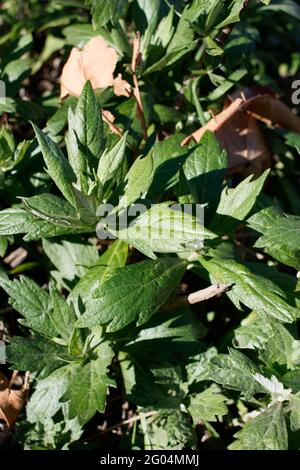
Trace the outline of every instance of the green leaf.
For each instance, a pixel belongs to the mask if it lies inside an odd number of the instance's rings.
[[[245,0],[232,0],[229,5],[225,7],[222,11],[222,16],[226,18],[221,20],[216,26],[218,29],[223,28],[228,25],[240,21],[240,14],[245,5]]]
[[[103,151],[103,127],[100,107],[98,104],[90,82],[88,80],[83,89],[74,114],[71,108],[69,108],[69,129],[67,141],[69,161],[77,178],[79,189],[88,194],[94,183],[94,173],[97,167],[101,155]]]
[[[253,312],[241,322],[241,326],[234,330],[234,340],[233,342],[235,347],[241,349],[258,349],[262,348],[267,341],[273,336],[274,332],[269,320],[256,312]]]
[[[205,204],[208,203],[211,210],[214,210],[219,200],[222,189],[223,182],[227,168],[227,157],[225,152],[221,150],[220,146],[214,134],[210,131],[206,131],[200,141],[199,145],[193,147],[184,164],[183,167],[186,178],[192,183],[194,188],[196,189],[199,203]]]
[[[163,353],[164,361],[170,361],[174,360],[174,353],[195,354],[199,349],[199,339],[204,337],[208,331],[203,324],[199,322],[189,307],[184,307],[174,312],[164,312],[163,320],[159,311],[145,324],[141,330],[133,330],[132,335],[132,340],[123,347],[123,350],[129,353],[131,357],[135,356],[136,358],[143,357],[145,362],[152,364],[159,362]]]
[[[242,430],[235,434],[235,438],[239,439],[229,446],[229,450],[287,450],[288,446],[288,439],[285,419],[284,416],[282,403],[276,402],[255,418],[247,422]]]
[[[87,302],[87,311],[78,321],[78,327],[84,327],[102,324],[108,324],[107,331],[112,332],[122,329],[127,325],[135,321],[140,325],[146,323],[162,304],[166,302],[182,277],[186,268],[186,262],[175,258],[163,258],[156,261],[152,261],[148,260],[119,269],[117,273],[95,292],[94,299]]]
[[[43,240],[43,249],[50,260],[57,270],[54,277],[73,282],[76,278],[80,278],[87,272],[89,267],[94,265],[97,261],[99,257],[97,248],[89,242],[85,242],[85,239],[75,238],[71,238],[67,239],[61,239]]]
[[[198,219],[187,213],[180,210],[173,209],[165,204],[157,204],[134,220],[127,229],[117,232],[117,236],[125,240],[147,255],[154,252],[163,253],[179,253],[189,250],[200,249],[203,245],[205,239],[213,239],[217,236],[203,227]]]
[[[300,7],[295,1],[291,0],[272,0],[272,3],[265,7],[264,7],[268,13],[272,11],[277,12],[282,12],[287,14],[293,17],[297,20],[299,19],[300,15]]]
[[[223,395],[216,391],[214,386],[210,386],[210,387],[194,396],[192,395],[190,398],[190,403],[188,409],[192,417],[193,421],[195,425],[199,424],[202,421],[210,421],[214,422],[217,421],[217,417],[227,414],[227,408],[224,402],[228,399]]]
[[[72,304],[68,304],[64,298],[52,287],[50,287],[50,296],[52,311],[50,319],[57,333],[60,337],[66,341],[66,344],[68,344],[71,338],[74,328],[75,323],[77,319],[74,308]]]
[[[199,382],[210,380],[210,372],[211,360],[216,357],[218,353],[216,347],[211,347],[206,351],[201,353],[193,357],[187,365],[186,369],[188,377],[188,383],[193,386],[195,384]]]
[[[228,93],[230,89],[231,89],[238,84],[245,75],[247,75],[247,71],[245,68],[243,68],[235,70],[228,76],[228,78],[221,81],[223,82],[208,95],[208,99],[212,102],[219,99],[227,93]],[[211,74],[208,75],[212,78]]]
[[[8,244],[9,240],[7,236],[1,236],[0,234],[0,258],[5,256],[8,246]]]
[[[99,162],[97,173],[98,178],[102,187],[107,186],[112,183],[119,171],[122,166],[125,157],[126,143],[128,132],[126,132],[113,148],[104,152]],[[105,196],[105,190],[104,193]]]
[[[282,383],[289,388],[291,388],[294,393],[297,393],[300,389],[300,368],[293,370],[286,373],[282,378]]]
[[[32,423],[37,422],[44,422],[46,413],[47,417],[53,417],[62,407],[62,404],[60,400],[67,390],[71,375],[74,370],[78,372],[78,364],[74,362],[57,369],[45,378],[37,382],[34,393],[32,395],[26,407],[27,417],[28,421]]]
[[[292,216],[288,216],[279,218],[273,222],[269,228],[261,238],[256,242],[255,246],[261,248],[271,248],[275,245],[276,246],[281,246],[283,245],[295,250],[299,250],[300,228],[300,217]]]
[[[149,198],[154,199],[161,197],[161,188],[163,187],[167,191],[176,185],[179,179],[179,170],[189,151],[186,148],[181,146],[181,143],[184,138],[184,134],[174,134],[166,139],[156,143],[152,148],[153,158],[153,170],[154,176],[148,194]]]
[[[266,170],[260,177],[255,180],[252,180],[252,176],[249,176],[234,189],[224,189],[222,193],[220,202],[215,216],[212,221],[210,228],[212,230],[222,234],[230,232],[238,223],[244,220],[251,210],[255,203],[263,187],[265,181],[270,171]]]
[[[82,48],[89,40],[98,35],[100,31],[95,31],[91,24],[73,24],[63,29],[63,34],[66,39],[66,43],[69,45],[78,47]]]
[[[144,158],[140,157],[136,159],[126,176],[121,188],[123,190],[123,194],[119,202],[118,206],[114,209],[114,213],[128,207],[137,200],[145,196],[152,182],[154,174],[154,163],[152,151],[148,156]]]
[[[282,325],[276,323],[272,325],[273,333],[271,337],[266,341],[262,350],[260,353],[261,358],[270,366],[274,366],[278,364],[286,367],[292,369],[300,365],[300,341],[295,339],[287,329]]]
[[[107,387],[115,383],[107,377],[107,369],[111,362],[114,355],[113,351],[108,343],[103,343],[93,351],[98,357],[83,366],[73,369],[72,374],[69,380],[68,387],[61,401],[68,401],[69,409],[69,418],[77,418],[80,424],[83,425],[92,418],[96,411],[104,412],[107,392]]]
[[[160,45],[164,48],[167,48],[173,36],[175,29],[174,24],[173,26],[174,14],[174,8],[172,7],[169,11],[168,15],[163,18],[160,22],[155,32],[151,37],[151,45]]]
[[[15,370],[26,371],[41,371],[44,369],[54,369],[61,366],[63,360],[67,360],[69,357],[65,348],[57,344],[46,341],[42,338],[37,337],[33,339],[21,337],[14,337],[7,349],[7,359],[10,364],[12,364]]]
[[[224,50],[209,36],[205,38],[203,42],[205,46],[206,53],[212,56],[218,56],[223,54],[224,52]]]
[[[117,268],[125,267],[128,254],[128,246],[126,242],[116,240],[98,260],[82,277],[70,294],[70,298],[73,299],[80,297],[83,301],[92,296],[93,292],[107,281],[111,277],[115,274]]]
[[[183,13],[185,19],[191,22],[196,22],[197,19],[199,24],[200,21],[199,18],[201,16],[206,19],[211,11],[213,11],[219,2],[218,0],[193,0],[192,4],[187,6]]]
[[[45,194],[47,193],[35,196],[28,198],[22,198],[22,204],[25,210],[35,216],[48,222],[54,223],[66,227],[74,227],[78,226],[82,224],[77,215],[72,205],[65,200],[51,194]]]
[[[246,224],[258,232],[264,234],[264,236],[258,239],[255,245],[257,247],[263,248],[264,251],[280,262],[299,270],[300,262],[300,251],[297,242],[297,235],[298,217],[286,216],[276,207],[271,205],[272,206],[265,207],[250,217]],[[276,238],[273,234],[273,226],[279,238],[278,244]],[[286,227],[292,235],[291,239],[286,235]],[[279,231],[283,228],[285,236]]]
[[[229,355],[221,354],[211,360],[210,373],[210,378],[214,381],[222,385],[226,388],[242,392],[246,400],[250,400],[255,393],[261,393],[263,389],[259,383],[255,380],[254,375],[259,372],[259,370],[255,363],[254,363],[243,354],[229,347]]]
[[[47,168],[49,174],[57,186],[70,204],[74,206],[73,184],[76,180],[75,175],[70,164],[59,147],[44,133],[34,124],[32,124]]]
[[[79,222],[77,226],[65,225],[58,225],[58,218],[56,213],[56,222],[51,223],[49,220],[41,219],[36,217],[32,214],[18,207],[15,207],[7,209],[0,212],[0,235],[13,235],[23,233],[27,233],[23,240],[30,241],[45,237],[45,238],[63,235],[74,232],[78,233],[82,232],[84,233],[92,230],[85,225],[83,225]],[[66,221],[66,215],[62,217],[62,221]]]
[[[20,276],[19,280],[10,281],[9,279],[0,278],[0,285],[7,293],[10,297],[10,302],[14,309],[18,311],[24,318],[18,321],[22,324],[25,325],[36,332],[49,337],[56,337],[56,330],[52,324],[49,316],[51,311],[50,298],[48,293],[37,285],[33,280],[24,276]]]
[[[91,0],[92,6],[92,20],[94,29],[104,26],[111,21],[114,22],[119,19],[122,15],[127,4],[127,0]]]
[[[190,26],[189,22],[182,16],[179,22],[175,33],[172,39],[167,48],[165,56],[155,63],[151,65],[145,70],[144,74],[148,74],[153,73],[173,64],[178,61],[181,57],[190,52],[197,46],[199,40],[194,40],[194,34],[193,30]]]
[[[209,261],[201,260],[201,262],[208,271],[215,282],[234,284],[233,285],[228,295],[233,295],[235,299],[253,310],[283,322],[292,323],[299,314],[299,310],[287,303],[284,292],[272,281],[258,274],[254,271],[232,259],[218,259],[216,258]]]
[[[290,426],[292,431],[294,432],[299,430],[300,428],[300,392],[299,392],[295,395],[291,395],[289,404],[288,409],[289,412],[290,410]]]

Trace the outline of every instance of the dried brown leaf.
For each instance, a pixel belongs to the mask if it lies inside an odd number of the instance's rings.
[[[116,96],[124,96],[128,98],[131,96],[131,86],[127,81],[122,78],[122,74],[118,74],[118,77],[114,79],[114,92]]]
[[[193,139],[198,143],[206,130],[210,130],[214,132],[222,147],[228,152],[229,160],[229,168],[234,169],[247,164],[248,168],[247,172],[258,174],[262,172],[265,168],[269,166],[270,153],[262,130],[257,121],[261,121],[270,126],[286,128],[296,132],[300,133],[300,120],[284,103],[268,92],[265,91],[262,93],[256,89],[248,89],[231,96],[225,105],[225,109],[217,115],[212,118],[208,123],[186,138],[182,143],[183,146]]]
[[[107,43],[101,36],[97,36],[88,41],[82,50],[73,48],[69,57],[63,69],[61,77],[61,99],[69,94],[75,96],[80,96],[83,87],[86,81],[90,79],[93,89],[103,88],[113,86],[114,82],[113,74],[115,70],[118,59],[116,51],[111,47]]]
[[[19,390],[14,390],[10,389],[10,385],[8,379],[0,371],[0,419],[5,421],[9,427],[13,426],[17,419],[24,405],[26,396],[27,388],[27,383]]]

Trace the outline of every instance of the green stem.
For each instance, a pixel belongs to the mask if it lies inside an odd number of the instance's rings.
[[[195,79],[192,84],[192,92],[194,104],[195,105],[198,118],[202,126],[204,126],[206,123],[207,122],[205,117],[203,109],[200,102],[198,98],[197,89],[198,84],[199,80],[200,77],[199,77]]]

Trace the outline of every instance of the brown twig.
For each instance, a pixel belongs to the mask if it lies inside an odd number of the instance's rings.
[[[148,418],[154,416],[158,414],[158,411],[152,411],[148,412],[135,415],[110,427],[102,431],[96,433],[91,436],[88,437],[88,441],[98,437],[102,438],[108,433],[120,427],[128,424],[129,425],[135,422],[139,421],[144,418]],[[79,440],[78,443],[84,440]]]
[[[230,288],[232,284],[218,284],[220,283],[209,286],[208,288],[202,289],[191,294],[179,297],[174,299],[162,306],[161,310],[165,310],[176,309],[181,307],[185,305],[192,305],[212,298],[225,292]]]
[[[143,106],[140,92],[139,87],[136,71],[138,65],[139,65],[141,58],[140,48],[141,38],[140,32],[137,32],[136,37],[133,44],[133,49],[132,64],[131,64],[133,76],[134,88],[133,93],[137,103],[137,113],[138,117],[141,122],[143,132],[145,141],[148,138],[147,133],[147,127],[143,109]]]

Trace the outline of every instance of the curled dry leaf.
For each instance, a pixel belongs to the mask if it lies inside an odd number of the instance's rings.
[[[122,74],[118,74],[118,77],[114,79],[114,92],[116,96],[124,96],[128,98],[131,96],[131,86],[127,81],[122,78]]]
[[[113,114],[108,110],[102,109],[102,117],[103,121],[107,123],[111,131],[116,134],[122,137],[123,133],[122,134],[121,130],[114,125],[115,118]]]
[[[210,130],[214,132],[219,141],[221,146],[228,152],[229,160],[229,169],[235,169],[247,165],[247,173],[260,174],[265,168],[270,166],[270,152],[265,139],[263,131],[258,122],[261,121],[270,126],[286,128],[296,132],[300,133],[300,119],[286,105],[267,90],[254,88],[245,90],[228,98],[225,104],[224,110],[212,118],[208,123],[186,138],[182,143],[183,146],[193,139],[198,143],[206,130]]]
[[[5,421],[10,428],[16,421],[24,405],[26,396],[27,388],[27,381],[25,381],[24,386],[19,390],[11,390],[9,382],[5,375],[0,372],[0,419]]]
[[[90,79],[93,89],[105,88],[114,84],[114,79],[113,74],[115,70],[118,59],[116,51],[111,47],[107,43],[100,35],[89,40],[85,45],[83,49],[73,48],[66,64],[63,69],[61,77],[61,98],[65,97],[69,94],[75,96],[79,96],[86,81]]]

